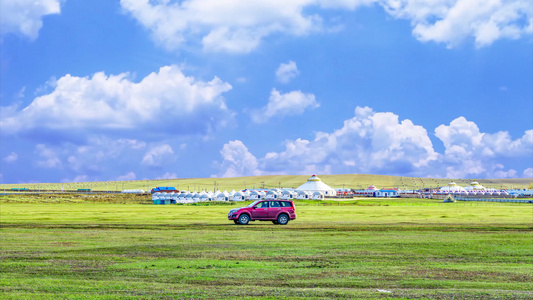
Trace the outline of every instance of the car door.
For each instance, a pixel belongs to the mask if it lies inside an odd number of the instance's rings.
[[[268,217],[270,218],[268,219],[275,219],[281,210],[282,209],[281,205],[279,201],[270,201]]]
[[[252,219],[259,219],[259,220],[268,218],[269,205],[269,201],[263,201],[261,202],[260,202],[254,206],[251,213],[252,215]]]

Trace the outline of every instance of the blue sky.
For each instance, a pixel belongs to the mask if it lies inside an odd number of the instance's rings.
[[[500,178],[533,177],[533,5],[529,0],[489,1],[465,0],[418,1],[412,0],[319,0],[275,1],[191,0],[187,1],[107,0],[82,1],[68,0],[0,0],[0,102],[0,178],[2,183],[94,181],[169,178],[224,177],[279,174],[343,174],[356,173],[457,178]]]

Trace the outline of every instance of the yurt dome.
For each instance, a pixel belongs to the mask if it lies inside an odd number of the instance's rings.
[[[459,193],[466,192],[465,188],[461,187],[463,186],[458,186],[455,182],[451,182],[447,185],[449,186],[440,187],[439,192],[446,193]]]
[[[336,196],[336,190],[324,183],[316,175],[312,175],[307,181],[307,182],[295,189],[297,190],[308,191],[312,192],[319,191],[323,193],[324,195],[329,196]]]
[[[470,186],[467,186],[465,189],[468,191],[481,191],[485,190],[485,187],[479,184],[478,182],[474,181],[470,183]]]

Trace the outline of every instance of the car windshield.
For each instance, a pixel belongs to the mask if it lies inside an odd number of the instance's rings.
[[[252,207],[258,203],[259,202],[261,201],[259,200],[257,200],[253,202],[246,207]]]

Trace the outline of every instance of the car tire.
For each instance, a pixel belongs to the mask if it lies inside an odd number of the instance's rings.
[[[250,217],[246,214],[241,214],[238,219],[239,224],[243,225],[247,225],[249,223],[250,219]]]
[[[289,221],[289,216],[286,214],[280,214],[277,219],[277,223],[281,225],[286,225]]]

